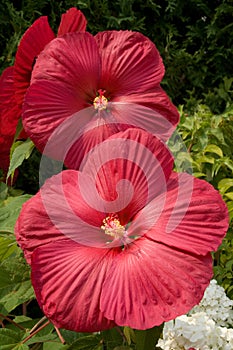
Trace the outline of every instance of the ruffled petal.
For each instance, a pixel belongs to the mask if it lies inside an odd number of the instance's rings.
[[[69,240],[54,242],[35,250],[32,259],[32,283],[35,290],[36,297],[45,315],[58,327],[80,332],[94,332],[110,328],[114,326],[114,322],[105,318],[99,307],[100,296],[103,282],[108,274],[109,266],[117,251],[112,249],[96,249],[81,246],[74,242]]]
[[[173,159],[169,151],[163,143],[154,136],[142,130],[134,128],[113,135],[97,146],[84,158],[80,168],[82,172],[89,175],[93,182],[85,187],[85,196],[90,205],[108,213],[118,213],[121,219],[123,224],[128,223],[136,213],[161,192],[166,191],[166,183],[171,173],[173,165]],[[100,197],[98,203],[91,203],[90,199],[94,192],[98,192]]]
[[[132,92],[132,94],[125,96],[118,96],[112,100],[116,102],[132,103],[142,105],[147,107],[159,113],[160,117],[165,119],[171,123],[170,127],[171,129],[167,138],[169,138],[174,130],[174,127],[178,124],[179,120],[179,114],[177,108],[173,105],[171,101],[167,95],[161,87],[156,87],[151,91],[140,94]],[[152,119],[151,123],[154,120]]]
[[[15,69],[14,73],[16,96],[17,103],[21,105],[23,101],[25,93],[30,83],[32,69],[36,59],[39,54],[44,48],[55,36],[52,30],[49,25],[48,20],[46,16],[42,16],[34,22],[30,28],[26,31],[22,38],[17,51],[14,65]]]
[[[159,325],[180,315],[186,313],[195,305],[199,303],[207,286],[212,276],[212,259],[210,254],[205,256],[189,255],[186,253],[152,241],[143,238],[137,240],[132,244],[126,247],[121,253],[117,255],[113,261],[112,266],[104,283],[100,303],[100,308],[106,318],[114,320],[117,325],[124,326],[128,326],[137,329],[147,329]]]
[[[218,191],[205,181],[193,177],[185,173],[173,173],[167,185],[167,193],[156,198],[148,206],[144,208],[144,214],[139,217],[138,226],[142,226],[151,221],[152,228],[147,232],[147,236],[156,241],[161,242],[169,246],[184,250],[190,253],[204,255],[208,252],[217,250],[228,228],[229,222],[229,217],[227,208]],[[157,209],[163,201],[163,207],[159,215],[156,215]]]
[[[102,61],[102,75],[100,84],[100,88],[106,90],[107,94],[111,99],[117,96],[128,95],[135,93],[144,93],[157,86],[161,81],[164,74],[164,67],[159,53],[154,44],[149,39],[138,32],[124,31],[106,31],[98,33],[95,37],[98,46]]]
[[[58,30],[58,36],[60,36],[69,32],[78,32],[85,31],[86,29],[87,21],[85,17],[81,11],[74,7],[69,9],[66,13],[61,15],[61,21]]]

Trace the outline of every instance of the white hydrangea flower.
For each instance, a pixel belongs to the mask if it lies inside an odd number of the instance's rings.
[[[206,290],[203,298],[199,305],[195,306],[189,313],[189,314],[178,317],[174,320],[166,323],[163,330],[163,339],[159,339],[158,346],[164,350],[188,350],[192,349],[199,350],[233,350],[233,329],[228,327],[233,325],[233,313],[232,311],[233,301],[227,297],[223,288],[217,284],[216,280],[212,280],[209,286]]]
[[[197,312],[205,312],[207,316],[215,321],[217,325],[224,326],[233,326],[233,313],[232,309],[233,305],[233,300],[231,300],[226,296],[224,288],[218,285],[216,280],[211,280],[210,284],[207,288],[204,294],[202,301],[196,306],[191,310],[189,314],[193,314]]]

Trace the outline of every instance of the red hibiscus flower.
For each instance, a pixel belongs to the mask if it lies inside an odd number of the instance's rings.
[[[155,137],[142,130],[134,128],[113,135],[92,150],[81,166],[81,171],[67,170],[47,180],[40,192],[24,205],[16,225],[17,240],[32,268],[32,281],[38,302],[46,316],[58,327],[79,331],[96,331],[109,328],[115,325],[128,326],[137,329],[147,329],[172,319],[187,312],[200,301],[212,275],[212,260],[210,251],[217,249],[228,227],[228,212],[225,204],[216,190],[210,185],[185,173],[180,174],[172,172],[173,160],[165,145]]]
[[[156,116],[150,120],[150,125],[157,122],[156,118],[161,118],[167,122],[167,139],[179,121],[179,115],[176,109],[160,86],[161,81],[164,74],[164,67],[158,51],[153,43],[140,33],[128,31],[106,31],[93,36],[88,33],[70,33],[55,39],[48,45],[39,56],[34,67],[30,86],[26,95],[23,111],[23,124],[28,134],[40,151],[44,151],[45,146],[49,138],[57,128],[74,114],[83,109],[89,107],[93,109],[93,117],[102,112],[107,111],[110,103],[118,106],[133,104],[142,105],[153,110]],[[108,122],[108,117],[105,121],[108,136],[116,132],[126,128],[126,124],[123,128],[119,124],[117,116],[113,113],[116,122],[113,129]],[[101,132],[99,127],[98,134],[95,129],[89,135],[87,144]],[[56,158],[56,149],[52,156]],[[127,125],[131,125],[129,117]],[[98,118],[95,125],[98,126]],[[79,117],[77,114],[76,124]],[[73,164],[67,166],[74,167]],[[125,112],[127,116],[127,107]]]
[[[25,33],[18,48],[14,66],[5,69],[0,79],[0,156],[0,167],[6,174],[9,164],[9,159],[10,149],[16,132],[16,128],[21,115],[21,111],[23,99],[30,82],[33,65],[37,56],[52,39],[56,38],[48,23],[47,17],[43,16],[36,20],[30,28]],[[66,13],[62,15],[61,22],[58,31],[58,37],[68,32],[77,31],[84,31],[86,27],[86,20],[83,14],[75,8],[71,8]],[[19,136],[25,138],[26,136],[25,131]]]

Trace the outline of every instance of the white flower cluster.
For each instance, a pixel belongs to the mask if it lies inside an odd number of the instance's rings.
[[[224,288],[218,285],[216,280],[211,280],[210,285],[208,286],[200,303],[191,310],[188,314],[193,314],[199,312],[205,312],[208,317],[216,322],[217,325],[224,326],[233,326],[233,309],[232,311],[233,304],[233,300],[231,300],[226,296]]]
[[[199,305],[195,306],[190,312],[189,314],[181,316],[172,321],[165,323],[163,331],[163,339],[159,339],[158,346],[164,350],[233,350],[233,328],[226,328],[233,325],[233,313],[232,311],[233,301],[227,297],[223,288],[219,286],[215,280],[212,280],[209,286],[206,290],[203,298]]]

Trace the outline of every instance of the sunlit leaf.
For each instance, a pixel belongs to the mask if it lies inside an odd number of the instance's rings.
[[[22,164],[24,160],[29,158],[35,146],[34,146],[33,142],[29,139],[25,140],[27,141],[18,141],[13,144],[11,151],[11,156],[9,170],[8,168],[7,178],[11,177],[9,176],[14,176],[14,171]]]

